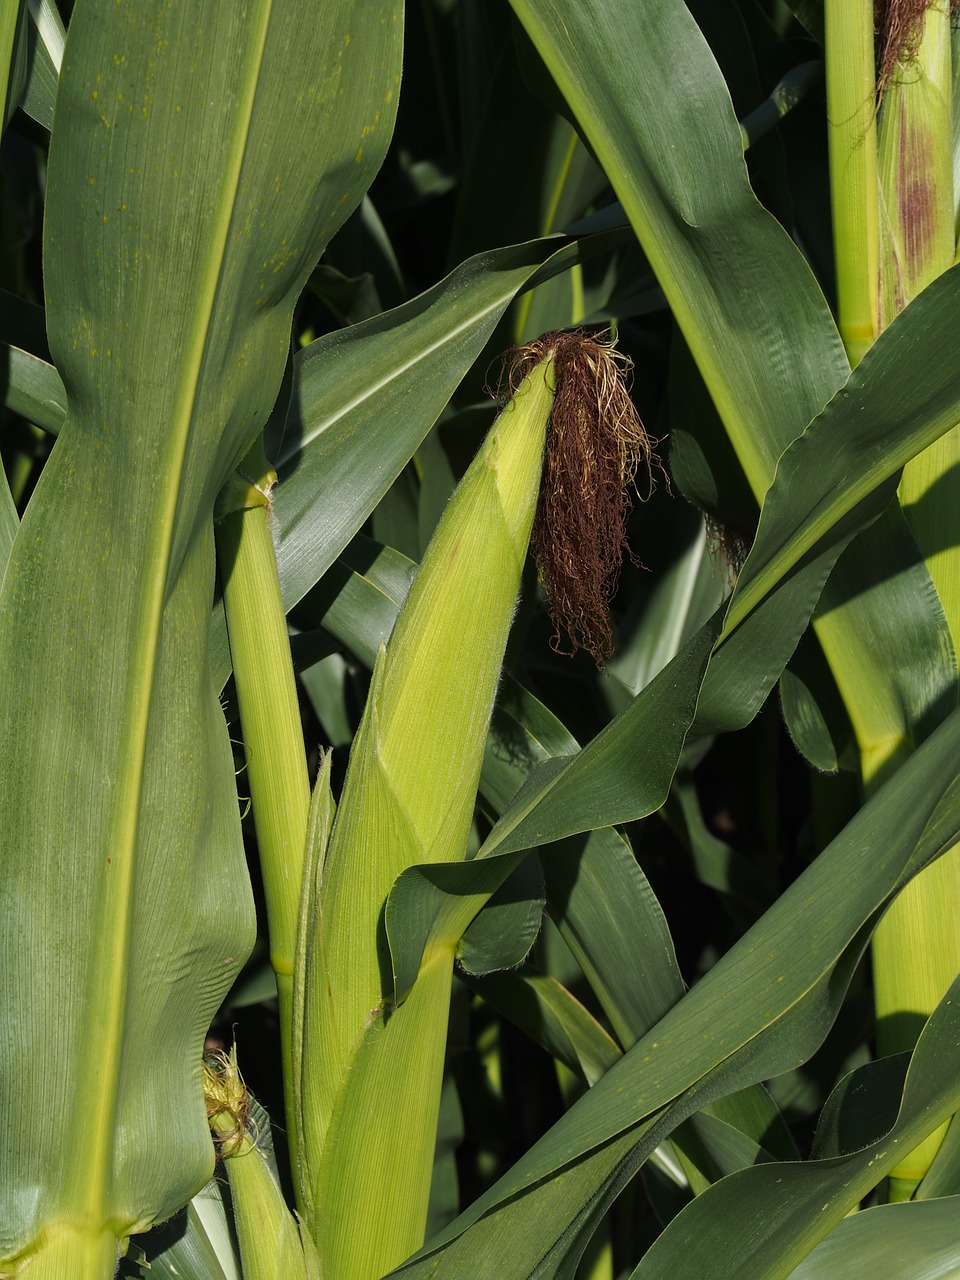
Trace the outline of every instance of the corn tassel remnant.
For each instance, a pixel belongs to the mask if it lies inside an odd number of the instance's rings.
[[[553,649],[572,655],[583,646],[602,668],[613,652],[613,640],[609,608],[618,583],[624,553],[638,566],[640,562],[630,549],[626,533],[627,520],[633,505],[630,493],[641,463],[649,474],[659,464],[652,444],[631,400],[627,379],[631,363],[608,343],[580,331],[549,333],[513,352],[506,379],[511,394],[535,365],[552,353],[554,362],[555,395],[548,434],[541,491],[530,541],[547,596],[554,629]]]

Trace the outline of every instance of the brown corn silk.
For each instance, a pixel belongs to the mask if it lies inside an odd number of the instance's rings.
[[[572,655],[583,646],[601,667],[611,656],[613,644],[609,607],[617,587],[624,553],[639,565],[629,546],[626,531],[638,468],[643,465],[648,474],[658,460],[630,396],[628,378],[632,364],[608,342],[579,330],[550,333],[511,352],[506,380],[512,394],[535,365],[553,356],[555,395],[547,436],[541,491],[530,544],[545,588],[555,633],[552,643],[555,650]]]
[[[889,81],[916,56],[923,29],[923,19],[933,0],[874,0],[874,23],[877,36],[877,86],[880,96]],[[951,0],[951,12],[955,12],[960,5],[960,0]]]

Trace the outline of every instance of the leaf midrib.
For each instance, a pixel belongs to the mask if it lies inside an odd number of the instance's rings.
[[[113,1131],[119,1093],[135,881],[135,860],[162,621],[180,495],[208,340],[221,286],[229,236],[247,148],[273,0],[261,0],[249,24],[251,35],[242,65],[245,71],[230,145],[224,152],[225,175],[219,207],[212,223],[216,230],[189,323],[180,385],[174,397],[168,437],[171,480],[154,510],[153,526],[146,540],[147,570],[138,602],[124,706],[125,712],[119,759],[130,762],[121,776],[118,797],[109,817],[107,840],[116,879],[104,902],[100,936],[106,943],[98,958],[107,975],[100,1036],[96,1053],[87,1059],[85,1097],[89,1098],[91,1147],[85,1157],[87,1208],[93,1221],[102,1221],[108,1212]]]

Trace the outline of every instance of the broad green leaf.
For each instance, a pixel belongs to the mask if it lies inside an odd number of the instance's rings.
[[[960,276],[954,270],[937,280],[884,334],[835,398],[785,453],[766,499],[754,547],[741,574],[727,623],[735,627],[770,584],[782,583],[797,568],[803,576],[821,573],[832,555],[889,502],[902,464],[951,427],[960,414],[960,383],[954,378],[944,339],[960,306]],[[955,660],[945,617],[928,573],[899,512],[892,507],[872,526],[868,543],[859,538],[843,556],[820,601],[821,627],[829,627],[834,641],[851,631],[857,642],[842,682],[862,745],[888,755],[900,735],[919,741],[955,702]],[[900,730],[884,709],[886,695],[873,675],[882,669],[895,680]],[[906,394],[903,381],[916,377],[921,367],[920,393]],[[787,618],[781,606],[769,625],[778,628]]]
[[[876,522],[843,553],[818,602],[814,625],[836,672],[836,656],[831,637],[857,637],[856,659],[843,674],[842,689],[846,713],[855,727],[865,775],[877,774],[870,757],[889,758],[891,749],[921,741],[957,703],[957,657],[942,604],[930,574],[897,503],[892,501]],[[886,690],[875,677],[884,671],[892,686]],[[899,707],[899,725],[888,715],[893,706]],[[875,737],[875,728],[882,728],[889,737]]]
[[[232,752],[208,664],[209,617],[214,585],[212,521],[215,494],[266,419],[284,371],[293,302],[323,244],[363,194],[388,141],[399,72],[400,22],[393,5],[330,4],[319,13],[255,0],[241,6],[208,0],[178,7],[78,0],[66,48],[50,154],[44,237],[49,344],[70,396],[70,411],[14,542],[0,598],[0,716],[6,745],[0,781],[3,980],[0,1256],[34,1258],[37,1276],[110,1275],[121,1237],[175,1211],[210,1177],[213,1159],[200,1088],[199,1059],[204,1032],[252,943],[253,911],[234,795]]]
[[[14,540],[19,527],[19,520],[8,482],[4,473],[0,478],[0,584],[2,584],[3,576]]]
[[[960,1195],[960,1125],[952,1122],[929,1169],[915,1193],[915,1199],[930,1199]]]
[[[780,452],[847,378],[847,363],[827,306],[802,256],[750,189],[734,109],[716,63],[685,5],[679,0],[628,10],[610,0],[513,0],[513,7],[578,120],[627,213],[734,441],[755,491],[761,495],[770,482]]]
[[[781,1159],[799,1159],[799,1153],[776,1105],[763,1087],[758,1085],[717,1100],[689,1119],[682,1128],[674,1133],[672,1142],[682,1159],[694,1190],[698,1193],[723,1176],[758,1163]]]
[[[687,1120],[684,1126],[673,1133],[671,1140],[695,1193],[699,1195],[723,1176],[771,1158],[763,1150],[760,1144],[737,1127],[719,1120],[709,1113],[708,1107]]]
[[[820,599],[825,581],[847,541],[838,540],[824,549],[822,554],[802,562],[774,588],[745,619],[725,642],[719,644],[710,663],[698,707],[697,733],[704,736],[745,726],[757,714],[782,672]]]
[[[810,631],[803,636],[780,681],[779,692],[784,719],[791,736],[800,751],[813,766],[822,772],[834,772],[841,767],[856,771],[858,764],[852,727],[814,633]]]
[[[850,1215],[837,1225],[789,1275],[790,1280],[835,1280],[840,1276],[873,1275],[888,1280],[952,1280],[960,1271],[960,1241],[957,1230],[960,1196],[948,1198],[883,1205]]]
[[[677,963],[673,942],[663,911],[626,838],[611,828],[603,828],[553,844],[542,859],[549,911],[587,979],[622,1046],[629,1047],[681,998],[685,989]]]
[[[905,1075],[906,1055],[869,1064],[845,1079],[825,1106],[810,1162],[754,1166],[724,1179],[684,1209],[655,1242],[633,1274],[637,1280],[669,1274],[681,1278],[701,1276],[707,1268],[733,1269],[747,1280],[779,1280],[792,1274],[794,1266],[900,1161],[902,1151],[908,1151],[960,1106],[960,1079],[953,1067],[953,1053],[960,1030],[960,979],[927,1021]],[[954,1229],[953,1250],[956,1256],[957,1238]],[[883,1275],[896,1274],[885,1266]]]
[[[500,855],[616,823],[634,821],[659,807],[676,767],[676,761],[690,725],[718,621],[716,617],[699,629],[679,653],[627,708],[571,760],[549,760],[516,797],[483,846],[480,857]]]
[[[0,107],[3,113],[3,126],[7,124],[15,111],[25,83],[27,55],[26,42],[27,25],[25,8],[20,0],[4,0],[0,7]]]
[[[772,1038],[749,1043],[652,1116],[574,1160],[562,1173],[522,1185],[530,1153],[444,1232],[395,1274],[407,1276],[433,1276],[441,1256],[444,1274],[458,1280],[492,1280],[506,1268],[520,1267],[525,1275],[573,1280],[580,1256],[615,1197],[681,1122],[710,1102],[782,1069],[785,1051],[804,1059],[813,1051],[836,1012],[842,992],[862,951],[862,939],[833,981],[817,984],[795,1021],[791,1045]],[[573,1109],[588,1109],[604,1081],[617,1072],[616,1066]],[[564,1118],[533,1150],[546,1152],[552,1136],[567,1122]],[[621,1107],[626,1099],[617,1091]]]
[[[960,787],[956,784],[955,761],[960,739],[960,714],[954,714],[932,735],[852,821],[843,833],[683,999],[600,1080],[517,1165],[400,1274],[431,1275],[442,1250],[445,1276],[492,1276],[507,1263],[497,1238],[510,1239],[514,1267],[526,1274],[552,1274],[536,1267],[575,1257],[597,1205],[601,1210],[655,1144],[683,1118],[717,1096],[781,1072],[809,1057],[829,1026],[879,913],[903,879],[949,847],[960,830]],[[465,1259],[483,1257],[485,1269],[470,1271]]]
[[[300,671],[300,679],[324,732],[326,740],[333,748],[348,746],[352,738],[356,720],[349,713],[352,680],[347,662],[339,653],[331,653],[324,659]]]
[[[675,655],[683,644],[719,607],[725,594],[724,567],[712,556],[702,519],[698,519],[681,553],[665,573],[659,577],[643,610],[642,619],[608,667],[608,672],[621,680],[635,696]]]
[[[545,901],[543,879],[537,858],[529,857],[522,861],[498,888],[461,937],[457,952],[458,964],[469,975],[482,975],[515,968],[525,961],[540,931]]]

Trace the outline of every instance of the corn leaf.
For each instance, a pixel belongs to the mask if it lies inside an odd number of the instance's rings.
[[[600,1025],[563,985],[551,976],[526,967],[516,972],[491,974],[484,977],[462,977],[467,986],[522,1029],[534,1043],[538,1043],[572,1071],[579,1073],[588,1085],[592,1085],[610,1068],[620,1055],[618,1047]]]
[[[121,1237],[175,1211],[211,1175],[213,1160],[199,1079],[202,1035],[252,943],[253,915],[233,790],[233,759],[207,658],[214,581],[212,518],[215,493],[266,420],[284,368],[293,302],[324,243],[360,198],[387,145],[396,97],[401,28],[395,6],[337,3],[313,9],[202,0],[173,8],[81,0],[75,8],[64,61],[50,154],[45,251],[50,346],[69,395],[69,414],[15,539],[0,597],[0,714],[6,745],[0,775],[3,1014],[0,1072],[0,1257],[35,1257],[36,1275],[111,1275]]]
[[[65,39],[64,27],[54,0],[36,0],[25,5],[30,12],[25,34],[26,52],[26,72],[21,104],[25,112],[46,129],[51,130]]]
[[[8,559],[19,525],[19,519],[7,479],[4,474],[0,488],[0,582],[2,582],[3,575]]]
[[[781,1280],[850,1211],[907,1152],[960,1106],[960,1079],[952,1068],[952,1055],[960,1030],[960,978],[928,1020],[912,1057],[901,1055],[871,1063],[845,1078],[825,1105],[810,1161],[755,1166],[723,1179],[684,1209],[658,1238],[632,1275],[638,1280],[668,1274],[690,1280],[709,1268],[734,1269],[749,1280]],[[881,1274],[892,1275],[889,1262],[884,1262]]]
[[[935,1199],[952,1196],[960,1195],[960,1125],[951,1124],[937,1153],[928,1171],[914,1194],[915,1199]]]
[[[728,90],[710,51],[685,5],[676,0],[628,13],[612,1],[514,0],[513,6],[608,175],[680,325],[758,496],[770,482],[780,452],[847,378],[847,364],[833,320],[812,274],[785,232],[757,201],[748,183],[739,130]]]
[[[804,559],[816,555],[825,542],[850,537],[850,523],[860,528],[881,513],[893,494],[903,465],[954,426],[960,415],[960,386],[950,336],[960,317],[960,270],[954,269],[938,278],[879,338],[843,388],[782,455],[773,486],[767,494],[754,548],[738,583],[727,624],[731,629],[748,613],[754,601]]]
[[[175,1277],[179,1280],[242,1280],[238,1251],[218,1182],[213,1178],[190,1202],[185,1210],[149,1233],[135,1239],[118,1273],[122,1280],[153,1280],[157,1277]]]
[[[438,1263],[446,1276],[494,1277],[507,1266],[526,1275],[572,1275],[577,1256],[600,1214],[649,1153],[680,1121],[712,1100],[806,1060],[828,1030],[881,909],[901,882],[951,845],[960,830],[960,792],[955,781],[955,759],[960,740],[960,714],[954,714],[932,735],[851,822],[844,832],[684,998],[677,1003],[499,1182],[398,1274],[410,1277],[434,1274]],[[947,1054],[940,1071],[922,1074],[921,1105],[935,1121],[943,1107],[955,1105],[956,1081]],[[951,1013],[943,1018],[945,1035],[955,1034]]]
[[[957,1232],[960,1197],[955,1196],[926,1202],[916,1201],[874,1207],[846,1218],[790,1273],[790,1280],[829,1280],[842,1275],[879,1275],[891,1280],[949,1280],[960,1271],[960,1243]]]
[[[29,421],[55,434],[60,430],[66,413],[66,394],[61,380],[54,366],[34,355],[17,347],[8,346],[5,351],[7,362],[7,383],[4,396],[6,406]]]
[[[398,879],[387,902],[385,919],[398,995],[405,993],[413,983],[426,946],[455,946],[473,917],[519,862],[525,849],[616,822],[635,820],[659,809],[667,793],[695,711],[697,697],[719,620],[703,628],[665,670],[638,697],[635,702],[576,756],[549,759],[532,772],[474,860],[463,864],[423,865],[406,870]]]

